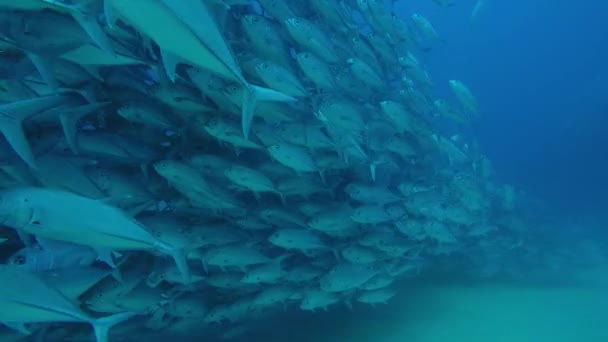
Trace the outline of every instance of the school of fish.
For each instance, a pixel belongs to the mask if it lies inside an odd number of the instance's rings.
[[[5,340],[49,340],[86,339],[134,341],[146,332],[179,336],[196,330],[208,338],[235,338],[255,329],[256,320],[280,310],[314,311],[386,303],[398,293],[398,283],[437,269],[456,269],[487,276],[512,268],[526,238],[523,220],[517,213],[518,190],[494,181],[492,167],[471,138],[462,138],[457,129],[438,129],[438,122],[462,129],[479,117],[481,111],[474,95],[461,80],[447,80],[454,99],[433,98],[434,84],[417,56],[441,36],[421,14],[394,14],[391,5],[379,0],[243,0],[0,0],[0,223],[3,227],[2,255],[5,261],[0,270],[0,322],[7,327]],[[436,1],[446,7],[451,1]]]

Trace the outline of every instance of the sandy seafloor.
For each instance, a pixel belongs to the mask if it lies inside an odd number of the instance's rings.
[[[281,328],[272,329],[261,336],[250,336],[242,341],[294,342],[515,342],[608,342],[608,267],[592,270],[585,270],[576,275],[570,275],[568,284],[534,284],[497,282],[491,283],[458,283],[440,282],[430,285],[421,283],[403,285],[401,294],[386,305],[370,308],[363,305],[355,305],[354,310],[340,309],[312,316],[299,314],[281,322]]]
[[[355,303],[352,310],[341,304],[326,312],[322,311],[312,314],[295,309],[286,311],[280,310],[274,315],[254,322],[256,329],[234,339],[216,339],[206,333],[175,336],[167,336],[160,332],[123,335],[111,334],[111,341],[154,342],[158,341],[209,342],[230,341],[245,342],[608,342],[608,265],[592,269],[578,270],[576,274],[566,274],[562,282],[517,282],[495,281],[491,282],[469,281],[458,281],[441,279],[409,280],[400,285],[400,294],[387,304],[374,307]],[[214,330],[227,331],[229,326],[213,326]],[[78,341],[90,341],[92,336],[87,333],[89,337]],[[0,338],[0,342],[17,340]],[[84,329],[91,329],[83,324],[79,326]]]

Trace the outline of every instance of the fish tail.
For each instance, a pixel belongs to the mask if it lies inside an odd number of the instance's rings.
[[[121,313],[96,319],[92,320],[91,323],[94,329],[96,340],[98,342],[107,342],[108,340],[109,330],[114,326],[129,319],[135,315],[136,313],[128,312]]]
[[[252,89],[247,89],[244,93],[243,98],[241,123],[242,127],[243,135],[247,140],[249,132],[255,113],[255,109],[257,101],[257,96],[256,92]]]
[[[61,108],[61,114],[59,114],[59,118],[62,129],[68,145],[74,154],[78,154],[77,133],[78,135],[77,124],[80,119],[94,111],[99,109],[109,103],[108,101],[104,103],[93,103],[73,108]]]
[[[31,52],[27,52],[26,54],[39,73],[42,78],[55,93],[59,89],[59,84],[55,77],[53,73],[53,68],[51,62],[40,55]]]
[[[21,119],[4,116],[0,114],[0,133],[2,133],[8,143],[22,160],[32,169],[37,169],[34,155],[24,132]],[[0,106],[0,113],[2,112],[2,108]]]
[[[95,14],[91,13],[86,13],[80,10],[74,10],[69,12],[74,19],[88,35],[98,47],[107,52],[113,54],[115,53],[110,39],[103,30],[100,25]]]
[[[242,125],[243,135],[247,140],[249,132],[255,113],[255,108],[258,101],[287,102],[291,102],[298,101],[293,97],[271,89],[248,84],[247,85],[243,96],[242,113]]]

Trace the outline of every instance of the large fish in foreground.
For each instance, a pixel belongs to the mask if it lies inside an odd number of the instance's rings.
[[[296,99],[283,93],[250,84],[243,76],[239,65],[231,51],[205,2],[196,0],[106,0],[111,5],[106,7],[106,11],[115,11],[117,16],[154,40],[160,47],[163,64],[170,78],[175,79],[175,70],[177,65],[184,62],[210,70],[228,79],[237,81],[247,89],[243,93],[242,116],[242,123],[243,135],[248,139],[248,134],[255,112],[255,108],[257,100],[290,102]],[[112,17],[115,15],[106,13],[106,16]]]
[[[7,190],[1,193],[0,214],[0,221],[5,225],[39,237],[70,242],[92,247],[101,250],[105,249],[120,250],[155,250],[173,257],[186,283],[190,282],[190,274],[184,251],[157,239],[141,224],[119,209],[99,201],[80,196],[69,192],[42,188],[26,187]]]
[[[125,312],[105,317],[95,318],[79,309],[77,305],[56,289],[50,286],[37,276],[31,273],[19,271],[3,265],[0,269],[0,314],[0,322],[6,323],[10,326],[17,326],[28,323],[65,322],[86,322],[93,326],[97,342],[103,342],[108,341],[108,333],[110,328],[132,317],[133,313]]]

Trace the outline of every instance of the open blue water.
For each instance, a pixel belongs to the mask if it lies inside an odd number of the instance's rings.
[[[608,133],[608,26],[606,22],[608,3],[600,1],[535,0],[487,1],[473,21],[470,14],[476,0],[455,1],[455,5],[448,9],[439,7],[432,1],[396,1],[398,11],[405,13],[418,12],[428,17],[445,40],[425,56],[439,94],[448,94],[447,79],[460,78],[470,86],[478,97],[482,107],[483,119],[476,125],[474,134],[479,138],[481,148],[494,163],[500,177],[506,181],[514,183],[562,208],[574,211],[601,210],[608,207]]]

